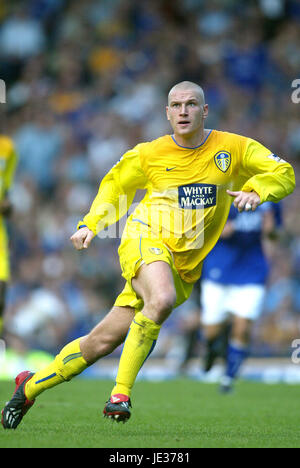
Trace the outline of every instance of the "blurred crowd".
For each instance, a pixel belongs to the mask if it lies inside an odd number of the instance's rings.
[[[14,139],[19,158],[15,181],[10,195],[14,205],[14,214],[8,223],[11,245],[12,279],[8,292],[6,317],[8,346],[21,351],[32,348],[54,353],[66,342],[87,332],[107,313],[124,284],[117,257],[118,238],[96,239],[85,253],[74,251],[69,239],[75,230],[77,223],[87,212],[103,176],[127,149],[171,131],[165,116],[166,95],[171,86],[182,80],[195,81],[203,86],[210,109],[207,127],[243,134],[258,140],[294,166],[299,186],[300,166],[300,105],[292,102],[292,81],[300,77],[300,2],[295,0],[142,0],[30,0],[5,2],[0,2],[0,77],[7,85],[6,104],[0,108],[2,131]],[[263,316],[254,327],[253,352],[259,355],[288,355],[292,339],[300,337],[300,225],[299,188],[283,202],[284,227],[279,240],[265,246],[272,266],[268,285]],[[176,349],[173,336],[185,337],[194,326],[200,305],[196,288],[193,298],[186,307],[185,314],[180,309],[166,322],[157,354],[166,355]]]

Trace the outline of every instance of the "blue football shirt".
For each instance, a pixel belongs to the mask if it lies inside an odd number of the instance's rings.
[[[226,285],[265,284],[269,271],[269,265],[263,251],[262,242],[262,238],[263,218],[266,211],[273,211],[277,227],[281,225],[281,213],[280,204],[266,202],[258,207],[255,211],[245,212],[239,213],[237,209],[232,205],[228,219],[233,222],[235,230],[231,237],[224,239],[220,239],[214,248],[206,258],[203,265],[202,279],[208,279]]]

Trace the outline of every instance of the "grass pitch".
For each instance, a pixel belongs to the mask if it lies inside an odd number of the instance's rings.
[[[158,383],[137,381],[133,393],[133,409],[131,419],[125,424],[114,423],[102,417],[103,407],[113,385],[112,381],[90,380],[78,378],[41,394],[34,406],[25,417],[17,430],[4,430],[0,426],[0,448],[170,448],[249,448],[300,447],[299,402],[299,386],[290,386],[285,384],[271,385],[241,381],[237,383],[235,393],[231,395],[219,395],[217,384],[205,384],[187,379],[181,379]],[[1,409],[12,393],[15,385],[11,382],[0,382],[0,401]]]

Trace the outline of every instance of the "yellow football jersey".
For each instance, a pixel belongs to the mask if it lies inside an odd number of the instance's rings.
[[[16,154],[12,140],[8,137],[0,134],[0,202],[4,198],[6,194],[12,183],[13,178],[17,162],[17,158]]]
[[[17,157],[12,140],[6,136],[0,135],[0,203],[5,198],[6,194],[12,183],[17,161]],[[3,217],[0,214],[0,281],[8,281],[10,277],[10,269],[9,258],[8,241],[5,224]]]
[[[137,189],[147,189],[146,195],[129,217],[122,238],[136,233],[137,238],[147,225],[151,237],[161,239],[173,255],[175,267],[184,281],[193,283],[200,277],[203,260],[216,243],[224,227],[233,199],[226,193],[227,189],[235,191],[256,191],[260,196],[261,202],[270,201],[277,202],[293,191],[295,184],[295,176],[291,165],[281,159],[259,143],[249,138],[226,132],[210,130],[202,144],[194,148],[179,146],[172,135],[166,135],[151,142],[143,143],[128,151],[103,179],[96,197],[93,202],[89,213],[78,223],[78,227],[85,225],[95,233],[114,223],[125,214],[132,203]]]

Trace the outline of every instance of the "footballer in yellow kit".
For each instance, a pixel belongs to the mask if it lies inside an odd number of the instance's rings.
[[[40,393],[70,379],[104,356],[109,354],[124,342],[114,387],[103,411],[104,416],[120,422],[126,422],[131,416],[131,392],[139,370],[154,348],[162,325],[174,308],[188,298],[196,281],[201,275],[202,261],[216,243],[224,227],[232,201],[239,210],[250,209],[255,210],[259,204],[268,201],[279,201],[294,190],[295,178],[292,167],[258,142],[246,137],[204,128],[204,121],[208,113],[202,88],[192,82],[182,82],[171,88],[168,99],[167,116],[174,131],[173,135],[166,135],[150,142],[140,144],[126,153],[104,178],[88,214],[78,224],[76,232],[70,238],[77,251],[88,248],[96,234],[116,222],[127,213],[138,189],[146,189],[146,195],[127,220],[119,249],[120,264],[126,284],[111,310],[90,333],[71,342],[62,349],[51,364],[35,374],[26,371],[17,375],[15,393],[2,411],[2,424],[5,429],[15,429]]]
[[[291,166],[273,154],[261,144],[249,138],[234,134],[215,130],[209,130],[204,142],[196,148],[187,148],[179,145],[173,136],[166,135],[151,142],[139,144],[132,150],[127,152],[104,178],[90,211],[77,226],[85,225],[95,233],[118,220],[126,212],[132,201],[137,189],[147,189],[146,195],[128,219],[119,249],[120,262],[123,275],[127,281],[125,288],[114,304],[121,306],[129,305],[137,310],[143,308],[143,301],[137,297],[130,283],[142,262],[149,263],[159,260],[165,261],[171,265],[177,293],[176,307],[186,300],[192,291],[192,285],[200,278],[203,260],[216,243],[225,225],[232,201],[226,190],[255,191],[260,194],[261,201],[277,201],[287,195],[292,187]]]
[[[5,222],[4,218],[10,213],[11,205],[7,197],[7,193],[12,183],[15,171],[17,160],[16,154],[12,140],[6,136],[0,134],[0,336],[1,336],[3,325],[3,313],[4,309],[6,284],[10,277],[9,248]]]

